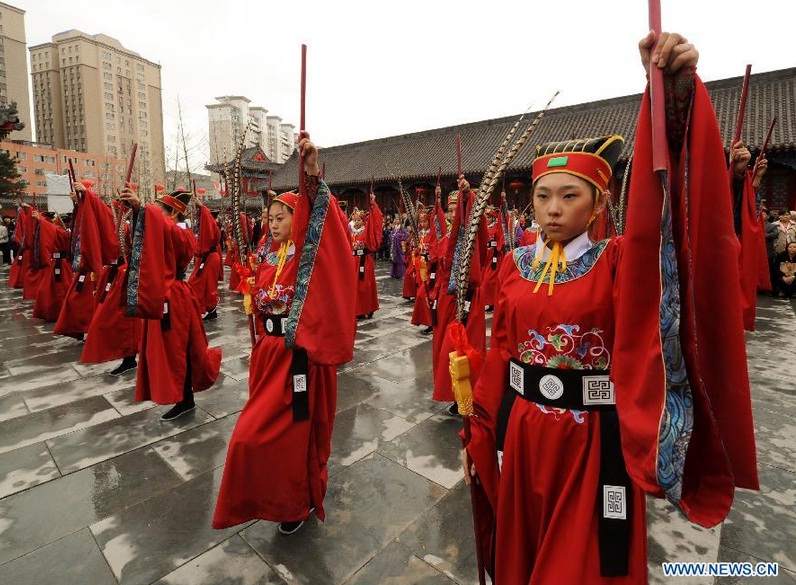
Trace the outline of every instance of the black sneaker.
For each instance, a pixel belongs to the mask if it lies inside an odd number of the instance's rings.
[[[213,308],[211,311],[207,312],[207,314],[203,317],[203,321],[205,321],[216,320],[218,317],[217,312],[217,308]]]
[[[137,364],[136,360],[133,356],[132,358],[124,358],[120,365],[109,373],[109,375],[116,377],[120,376],[124,373],[130,370],[137,368]]]
[[[429,326],[424,329],[420,332],[424,335],[428,335],[433,333],[433,327]]]
[[[453,402],[446,410],[447,413],[452,416],[459,416],[458,402]]]
[[[303,520],[302,521],[286,522],[281,522],[278,528],[279,532],[283,535],[291,535],[298,531],[304,524],[306,522]]]
[[[368,313],[366,317],[368,318],[366,319],[372,319],[374,314],[375,313],[372,312]]]
[[[160,417],[160,421],[170,421],[174,420],[183,415],[194,410],[196,405],[185,405],[181,403],[178,403],[168,411]]]

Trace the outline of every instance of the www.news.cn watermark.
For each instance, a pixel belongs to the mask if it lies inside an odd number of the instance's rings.
[[[777,577],[779,567],[777,562],[761,562],[757,563],[743,562],[711,562],[707,563],[695,562],[663,562],[662,566],[664,577],[767,577]]]

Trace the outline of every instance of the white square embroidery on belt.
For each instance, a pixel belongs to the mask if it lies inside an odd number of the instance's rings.
[[[582,378],[583,382],[583,404],[587,406],[590,405],[611,405],[615,404],[614,386],[608,375],[600,376],[585,376]]]
[[[626,495],[624,486],[619,486],[603,485],[603,518],[626,520]]]
[[[509,383],[511,387],[520,394],[524,395],[524,371],[521,366],[513,362],[509,362]]]
[[[306,374],[301,374],[299,375],[294,375],[293,380],[294,392],[298,393],[299,392],[306,392],[307,389],[306,384]]]

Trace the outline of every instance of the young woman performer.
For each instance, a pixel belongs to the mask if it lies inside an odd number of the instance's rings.
[[[653,170],[649,97],[644,98],[636,140],[626,235],[615,240],[591,241],[588,228],[606,203],[606,190],[624,141],[618,135],[541,146],[533,165],[533,205],[542,231],[535,245],[516,249],[502,264],[490,349],[474,391],[474,416],[470,418],[471,438],[464,451],[465,481],[478,477],[474,511],[481,527],[496,525],[494,536],[482,534],[478,544],[483,559],[491,557],[495,584],[562,584],[647,583],[645,493],[665,495],[693,521],[709,527],[722,520],[730,508],[734,486],[755,488],[757,481],[738,286],[725,287],[717,298],[713,274],[690,269],[726,270],[728,282],[738,278],[737,250],[715,246],[717,239],[728,242],[733,230],[724,154],[709,96],[694,74],[698,53],[681,35],[662,33],[655,48],[652,32],[640,43],[643,65],[665,69],[670,176],[663,176],[672,203],[664,199],[661,176]],[[698,205],[702,191],[710,196],[711,203]],[[695,229],[708,232],[700,240]],[[714,192],[724,186],[727,196]]]
[[[124,188],[120,199],[134,209],[131,262],[128,269],[127,314],[145,319],[140,346],[135,401],[151,400],[158,404],[175,404],[160,419],[167,422],[195,409],[193,393],[207,389],[214,384],[219,372],[222,352],[216,348],[209,348],[201,317],[203,310],[192,289],[185,281],[185,271],[195,252],[195,238],[184,222],[184,215],[192,195],[190,191],[159,195],[154,204],[143,205],[131,188]]]
[[[355,300],[350,292],[356,288],[356,265],[351,262],[350,232],[347,219],[319,175],[316,149],[303,132],[299,146],[306,165],[308,198],[287,192],[275,198],[268,209],[269,228],[274,244],[258,270],[253,287],[254,310],[265,334],[258,338],[251,355],[248,400],[238,420],[230,442],[213,524],[218,529],[255,519],[278,521],[281,534],[296,532],[313,511],[321,521],[325,518],[323,503],[328,479],[327,464],[336,407],[338,366],[352,359],[355,330]]]
[[[355,211],[353,217],[354,227],[351,236],[351,245],[353,252],[353,262],[358,272],[358,279],[356,289],[356,297],[357,319],[372,318],[374,312],[379,309],[378,294],[375,277],[375,265],[373,257],[379,245],[383,215],[376,201],[375,194],[371,192],[370,197],[369,212],[366,217],[362,211]]]
[[[198,210],[194,230],[197,240],[197,247],[194,259],[194,269],[188,281],[205,312],[204,320],[213,320],[217,318],[217,307],[219,300],[218,287],[219,277],[222,272],[222,262],[220,250],[220,230],[210,211],[202,202],[200,198],[193,198]]]

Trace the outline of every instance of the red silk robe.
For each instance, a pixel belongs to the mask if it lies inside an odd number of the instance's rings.
[[[74,248],[72,252],[74,276],[54,330],[55,334],[77,337],[87,333],[93,317],[96,301],[94,294],[96,286],[96,280],[101,273],[105,264],[103,254],[110,249],[118,251],[118,239],[112,217],[108,220],[109,208],[90,189],[79,199],[73,222],[73,229],[77,233],[73,236]]]
[[[127,272],[129,259],[122,256],[118,238],[114,233],[115,238],[107,237],[108,246],[102,249],[102,261],[105,265],[97,283],[96,307],[87,334],[80,360],[81,363],[100,363],[135,356],[140,342],[142,327],[142,320],[126,315],[126,288]],[[101,230],[115,230],[113,215],[106,207],[107,213],[101,209],[97,211],[103,215],[99,225]],[[126,248],[130,251],[131,242],[129,225],[125,225]]]
[[[140,345],[135,397],[136,401],[151,400],[158,404],[175,404],[183,399],[183,387],[189,364],[193,392],[203,391],[213,385],[219,373],[222,351],[217,348],[209,348],[201,317],[203,311],[191,288],[184,280],[184,272],[195,252],[195,241],[191,230],[179,227],[155,205],[145,205],[138,212],[133,229],[133,240],[127,290],[127,315],[145,318]]]
[[[430,232],[425,232],[421,231],[420,244],[420,250],[415,253],[413,259],[416,294],[411,321],[412,325],[424,325],[428,327],[432,325],[431,314],[428,298],[428,281],[429,277],[428,254],[431,236]]]
[[[488,228],[488,239],[486,259],[483,269],[482,298],[484,304],[491,307],[495,304],[497,296],[497,278],[500,266],[504,256],[506,244],[504,231],[501,223],[498,219],[492,226]]]
[[[63,302],[72,279],[72,272],[69,249],[70,235],[66,230],[57,226],[45,218],[39,218],[39,249],[40,263],[46,266],[33,309],[33,316],[49,322],[55,322],[58,318]]]
[[[248,399],[231,437],[213,523],[213,528],[223,528],[258,518],[275,521],[295,521],[307,519],[312,507],[320,520],[325,519],[324,500],[328,480],[327,463],[330,452],[337,394],[336,367],[352,359],[355,330],[355,304],[351,292],[357,277],[350,259],[350,237],[347,219],[322,182],[310,216],[306,201],[300,200],[294,215],[295,246],[280,273],[277,268],[279,261],[273,248],[258,269],[253,295],[258,321],[264,314],[285,316],[286,336],[261,335],[258,339],[251,356]],[[293,379],[291,371],[294,347],[306,349],[309,363],[307,379],[309,414],[308,420],[294,420],[292,405]],[[304,247],[304,240],[314,245]]]
[[[638,124],[625,237],[595,244],[582,257],[568,264],[565,278],[557,281],[552,296],[531,292],[537,278],[527,248],[518,248],[501,269],[501,286],[493,324],[492,344],[475,391],[475,416],[470,419],[471,439],[466,446],[480,477],[475,512],[485,527],[495,518],[495,582],[531,584],[646,583],[646,551],[644,493],[664,495],[691,520],[705,526],[715,525],[727,515],[735,486],[756,487],[755,451],[738,286],[722,287],[719,295],[710,275],[719,270],[732,283],[739,267],[729,194],[714,192],[727,184],[724,153],[709,95],[697,78],[688,122],[683,149],[672,151],[669,178],[670,205],[664,205],[660,177],[652,171],[649,97],[644,97]],[[509,417],[501,470],[495,452],[495,420],[508,380],[507,360],[511,357],[549,367],[609,369],[614,386],[625,466],[631,481],[629,572],[626,577],[600,577],[596,496],[600,442],[592,424],[601,413],[549,408],[518,398]],[[488,534],[482,534],[480,549],[488,554],[492,549]]]
[[[379,207],[375,202],[371,202],[370,212],[364,223],[364,229],[359,233],[351,234],[351,247],[353,251],[353,263],[359,274],[356,287],[356,315],[366,315],[372,313],[379,309],[378,295],[375,277],[375,265],[373,257],[379,246],[382,236],[383,216]],[[361,255],[356,254],[359,250],[364,251]]]
[[[764,230],[760,224],[756,203],[756,195],[752,181],[752,170],[747,170],[744,176],[741,215],[740,254],[739,258],[741,298],[743,313],[744,330],[755,331],[756,300],[760,258],[760,248],[761,234],[764,245],[765,241]],[[767,259],[764,265],[767,269]]]
[[[456,319],[456,296],[448,292],[460,230],[466,232],[466,222],[475,199],[475,195],[471,190],[466,198],[461,199],[457,206],[450,235],[443,241],[444,261],[439,262],[437,269],[437,284],[435,294],[437,302],[437,326],[433,329],[434,388],[432,397],[434,401],[450,402],[454,400],[449,370],[449,353],[453,351],[454,347],[447,328]],[[467,337],[471,346],[483,356],[486,349],[486,327],[484,306],[481,286],[487,246],[488,232],[485,219],[482,218],[470,269],[469,288],[472,292],[469,316],[466,327]],[[458,244],[464,254],[464,236]],[[441,248],[437,254],[443,254]]]
[[[9,270],[9,288],[24,288],[24,276],[27,270],[28,260],[29,254],[24,254],[27,250],[25,242],[25,234],[27,227],[27,220],[31,212],[30,208],[20,206],[17,211],[16,224],[16,229],[14,233],[14,239],[19,246],[17,254]]]
[[[194,258],[194,269],[188,281],[205,312],[210,311],[217,306],[219,301],[218,288],[219,274],[222,269],[222,261],[220,251],[220,230],[210,211],[206,206],[202,205],[196,219],[198,223],[198,237],[196,254]]]
[[[23,276],[23,299],[28,300],[35,300],[40,285],[45,272],[45,268],[49,265],[50,258],[43,258],[39,251],[40,235],[38,218],[33,216],[32,212],[26,216],[26,223],[24,233],[24,246],[27,252],[27,259]]]

